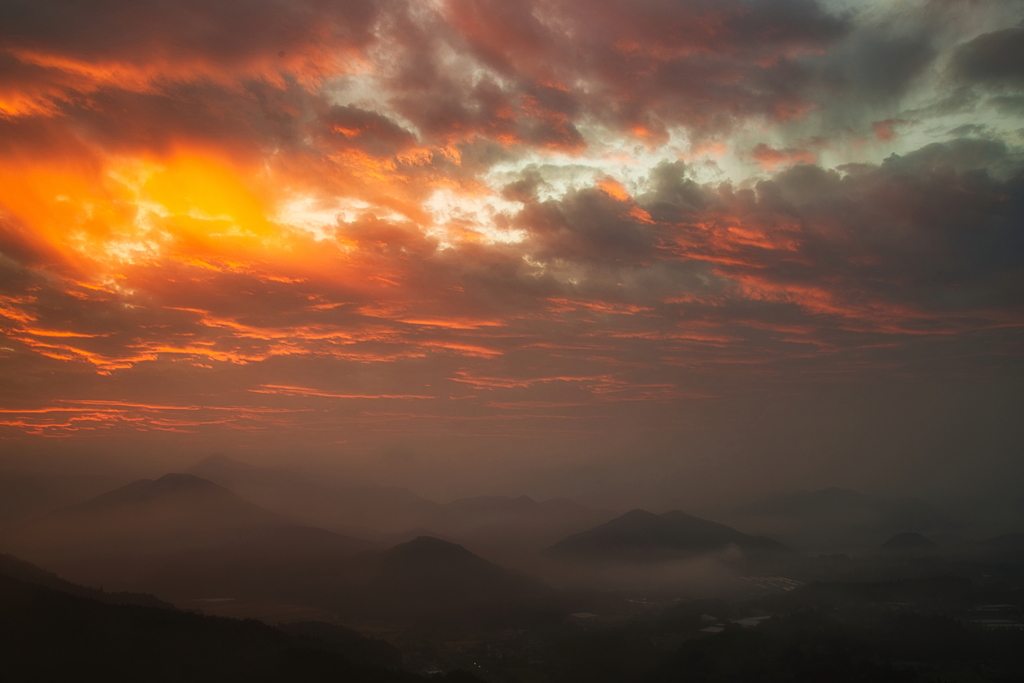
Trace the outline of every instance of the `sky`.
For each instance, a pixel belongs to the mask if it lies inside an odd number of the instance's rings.
[[[1024,2],[970,0],[428,0],[0,1],[0,455],[18,468],[98,457],[151,468],[179,466],[217,451],[246,461],[331,468],[442,498],[481,493],[568,495],[612,505],[672,506],[771,491],[836,485],[876,491],[1019,491],[1024,433]]]

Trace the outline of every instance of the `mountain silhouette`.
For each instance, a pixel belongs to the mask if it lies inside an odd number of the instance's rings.
[[[225,488],[190,474],[168,474],[156,480],[139,480],[103,494],[86,502],[68,507],[30,521],[20,527],[9,545],[18,554],[34,558],[58,559],[83,555],[108,554],[155,554],[216,543],[228,533],[294,524],[287,519],[249,503]]]
[[[888,498],[840,488],[827,488],[813,491],[798,491],[773,495],[739,508],[726,515],[728,522],[760,530],[797,547],[819,550],[847,550],[876,548],[879,540],[910,529],[923,533],[935,534],[948,533],[956,527],[954,521],[935,506],[914,497]]]
[[[403,488],[353,482],[337,477],[323,476],[277,468],[258,467],[217,455],[206,458],[190,469],[192,473],[231,489],[246,499],[303,523],[369,539],[382,546],[424,535],[436,536],[454,541],[489,559],[508,565],[517,565],[569,533],[583,530],[612,517],[612,513],[597,511],[564,499],[556,499],[539,502],[529,497],[481,496],[462,499],[442,505],[418,496]]]
[[[354,587],[361,597],[362,608],[373,614],[413,617],[440,617],[461,614],[477,609],[514,607],[546,594],[548,590],[542,583],[526,575],[486,561],[459,545],[435,538],[424,536],[399,545],[364,560]]]
[[[518,565],[566,535],[584,530],[613,517],[613,513],[595,510],[565,499],[537,501],[525,495],[516,498],[501,496],[482,496],[457,500],[440,507],[430,523],[430,529],[447,538],[456,539],[477,554],[510,566]]]
[[[124,569],[113,573],[108,563],[102,563],[95,569],[94,582],[101,576],[122,576],[133,581],[126,586],[179,600],[215,595],[236,598],[271,598],[301,605],[324,606],[326,597],[334,592],[336,574],[345,571],[350,559],[374,551],[374,546],[367,541],[346,537],[318,528],[292,525],[239,530],[223,536],[217,544],[179,550],[154,556],[119,558],[120,566],[134,568],[129,576]]]
[[[592,529],[566,537],[543,552],[543,557],[565,561],[614,562],[658,561],[699,555],[735,546],[746,553],[756,555],[784,553],[788,550],[783,544],[768,538],[746,534],[725,525],[698,518],[680,511],[671,511],[660,515],[637,509]]]
[[[321,573],[349,558],[374,549],[368,542],[301,525],[250,503],[225,488],[191,474],[168,474],[156,480],[139,480],[82,503],[55,512],[22,525],[10,549],[83,584],[154,593],[171,599],[203,597],[212,593],[233,596],[293,596],[311,566]]]
[[[210,617],[169,609],[108,603],[0,574],[0,666],[6,681],[50,681],[91,680],[116,682],[139,681],[248,682],[301,680],[312,683],[343,680],[368,683],[413,682],[427,679],[375,664],[390,647],[338,627],[298,629],[294,636],[253,620],[240,620]],[[346,655],[362,655],[358,664]]]
[[[533,579],[480,558],[460,545],[425,536],[377,553],[369,542],[300,524],[248,502],[222,486],[191,474],[168,474],[156,480],[140,480],[39,519],[26,527],[47,567],[86,585],[151,593],[180,604],[198,598],[271,599],[340,613],[401,618],[462,614],[475,609],[510,605],[543,593],[546,588]]]
[[[547,588],[532,578],[484,560],[459,545],[429,537],[421,537],[381,552],[351,552],[360,548],[340,544],[331,532],[308,528],[283,528],[274,544],[268,544],[263,535],[239,542],[159,556],[159,562],[149,564],[141,586],[158,594],[180,598],[209,596],[279,600],[357,618],[390,619],[400,621],[465,615],[479,609],[504,608],[545,594]],[[268,534],[277,538],[278,530]]]
[[[18,580],[77,596],[91,599],[110,604],[132,605],[167,608],[174,608],[171,604],[160,600],[153,596],[145,593],[107,592],[72,583],[51,572],[46,571],[30,563],[10,555],[0,554],[0,576]]]
[[[0,475],[0,529],[11,523],[49,513],[55,510],[89,500],[124,483],[125,479],[113,476],[91,475],[54,475],[5,472]]]

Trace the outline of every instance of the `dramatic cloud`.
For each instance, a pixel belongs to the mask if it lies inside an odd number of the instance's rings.
[[[0,25],[0,334],[0,437],[11,450],[44,448],[55,440],[128,453],[136,449],[299,449],[385,472],[397,461],[412,473],[464,466],[471,454],[504,471],[580,465],[586,452],[624,464],[629,443],[670,469],[729,450],[707,430],[752,430],[738,407],[763,396],[807,397],[822,387],[920,385],[971,377],[997,383],[1020,379],[1024,292],[1024,140],[1021,136],[1021,8],[926,2],[848,12],[815,0],[449,2],[3,3]],[[428,454],[430,465],[387,456],[395,447]],[[770,449],[785,449],[789,435],[776,435]]]
[[[981,35],[962,46],[954,53],[953,64],[957,75],[969,82],[977,82],[993,86],[1003,86],[1020,89],[1024,86],[1024,28],[1015,27]]]

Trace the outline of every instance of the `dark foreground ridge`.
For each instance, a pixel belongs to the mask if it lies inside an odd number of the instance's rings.
[[[78,680],[179,682],[344,681],[375,683],[414,683],[425,678],[376,664],[371,660],[392,657],[388,644],[364,638],[339,626],[291,626],[291,634],[256,621],[219,618],[155,607],[106,603],[0,574],[0,672],[5,680],[50,682]],[[478,680],[461,671],[445,678],[454,681]],[[342,653],[362,655],[364,662],[357,663]]]
[[[528,575],[488,562],[460,546],[437,538],[424,536],[399,545],[368,559],[370,579],[359,589],[369,602],[364,609],[366,614],[425,618],[464,615],[479,609],[509,607],[539,598],[549,591],[545,585]]]
[[[79,585],[65,580],[32,564],[10,555],[0,554],[0,576],[23,581],[32,584],[80,597],[87,598],[110,604],[132,605],[173,609],[173,605],[146,593],[124,592],[107,592]]]

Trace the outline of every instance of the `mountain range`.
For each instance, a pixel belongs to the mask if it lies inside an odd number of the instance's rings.
[[[779,542],[765,537],[748,535],[725,525],[699,518],[680,511],[670,511],[660,515],[637,509],[592,529],[566,537],[543,552],[546,558],[572,562],[653,562],[686,558],[717,551],[733,546],[747,554],[786,553],[789,549]]]
[[[350,481],[343,478],[284,469],[259,467],[233,460],[221,454],[205,458],[187,471],[192,474],[225,487],[255,504],[306,524],[331,529],[371,529],[381,532],[400,532],[417,526],[438,508],[438,504],[402,488]]]
[[[135,602],[120,602],[106,594],[75,585],[17,559],[6,556],[0,557],[0,658],[5,681],[57,681],[78,680],[175,682],[179,681],[244,682],[300,680],[312,683],[343,680],[355,683],[411,683],[427,679],[394,669],[401,664],[400,652],[385,642],[367,638],[349,629],[327,624],[293,624],[282,630],[254,621],[207,617],[174,609],[150,596],[137,596]],[[464,672],[457,680],[476,681]]]
[[[223,487],[191,474],[168,474],[156,480],[139,480],[86,501],[19,524],[4,540],[6,548],[85,584],[112,586],[122,590],[157,592],[171,597],[229,586],[235,591],[257,591],[261,579],[253,578],[254,586],[239,581],[239,577],[264,577],[290,572],[292,567],[348,558],[374,549],[369,542],[298,524],[288,518],[256,506]]]
[[[549,589],[537,579],[482,559],[461,546],[431,537],[420,537],[377,554],[358,558],[360,579],[353,583],[353,604],[367,614],[435,619],[483,610],[519,609],[549,593]]]
[[[0,477],[0,528],[62,508],[86,501],[125,483],[126,478],[100,475],[73,475],[33,474],[21,472],[1,472]]]
[[[552,597],[548,585],[635,590],[702,586],[716,591],[753,573],[797,571],[801,556],[779,541],[675,510],[659,514],[637,509],[611,519],[588,524],[586,520],[606,515],[564,500],[535,501],[529,498],[476,497],[439,505],[400,494],[395,496],[430,510],[431,523],[446,530],[446,539],[431,531],[406,530],[400,542],[377,543],[316,525],[249,501],[232,490],[191,473],[176,473],[129,483],[86,501],[10,525],[1,546],[76,582],[117,592],[151,593],[177,605],[206,600],[267,600],[351,619],[375,618],[402,622],[444,618],[497,610],[516,610]],[[805,521],[818,512],[827,518],[860,519],[855,512],[871,505],[890,505],[855,493],[838,491],[777,498],[753,510]],[[523,574],[479,555],[472,544],[454,542],[462,535],[496,547],[519,534],[524,548],[555,537],[525,565]],[[982,544],[950,546],[963,557],[1015,559],[1019,553],[1019,537],[1009,536]],[[903,557],[908,542],[935,548],[921,534],[904,532],[873,546],[878,557]],[[271,491],[274,473],[220,458],[205,464],[244,473]],[[298,476],[287,485],[300,489]]]
[[[718,516],[731,524],[749,529],[757,529],[759,533],[773,537],[797,548],[816,551],[869,551],[897,533],[914,532],[931,536],[948,536],[958,529],[955,521],[933,504],[913,497],[888,498],[840,488],[827,488],[814,491],[801,491],[777,494],[731,510],[722,510]]]
[[[743,575],[752,570],[763,571],[789,561],[793,554],[783,544],[768,538],[746,534],[728,526],[676,511],[657,514],[637,509],[588,530],[568,536],[546,549],[528,565],[530,569],[553,585],[604,590],[642,590],[646,592],[715,591],[735,587]]]
[[[460,544],[491,560],[510,565],[520,564],[567,534],[583,530],[614,516],[612,512],[591,509],[565,499],[536,501],[529,497],[477,496],[440,504],[420,497],[405,489],[352,482],[341,478],[249,465],[220,455],[206,458],[188,471],[223,486],[258,505],[306,524],[368,539],[381,546],[388,546],[426,535],[438,537]]]
[[[90,500],[37,517],[22,524],[6,539],[7,545],[18,554],[36,559],[53,559],[86,555],[153,554],[215,544],[230,534],[291,525],[287,518],[260,508],[222,487],[193,475],[172,473],[155,480],[139,480],[105,493]]]
[[[139,480],[87,501],[24,523],[7,546],[83,584],[156,594],[176,603],[207,597],[272,599],[357,616],[423,618],[515,603],[544,593],[546,588],[534,579],[482,559],[459,545],[423,536],[379,553],[370,542],[298,523],[253,504],[221,486],[191,474],[168,474],[156,480]]]

